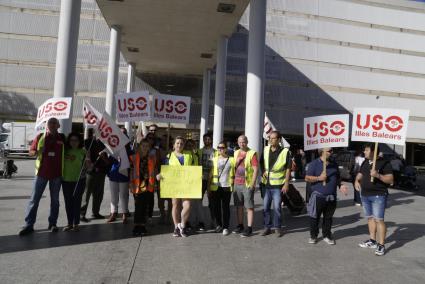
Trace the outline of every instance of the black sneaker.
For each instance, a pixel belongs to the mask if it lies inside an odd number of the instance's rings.
[[[86,223],[90,222],[90,220],[88,220],[85,216],[81,216],[80,219],[80,221]]]
[[[134,226],[133,231],[132,229],[133,236],[134,236],[136,237],[141,235],[141,233],[140,226]]]
[[[184,229],[181,225],[182,224],[178,224],[178,228],[180,231],[181,238],[182,237],[188,237],[188,228],[185,227]]]
[[[238,225],[235,230],[232,231],[233,234],[240,234],[242,233],[244,229],[243,225]]]
[[[220,233],[224,230],[223,229],[221,226],[217,226],[214,231],[216,232],[214,233]]]
[[[385,253],[385,246],[380,244],[377,244],[377,247],[375,251],[375,255],[379,256],[383,256]]]
[[[49,230],[54,233],[57,232],[58,232],[58,227],[55,225],[50,225],[48,226],[48,230]]]
[[[361,248],[368,248],[377,249],[377,242],[374,240],[370,239],[366,241],[362,241],[359,245]]]
[[[202,232],[205,231],[205,224],[202,222],[201,221],[198,225],[198,230]]]
[[[271,229],[269,228],[265,228],[261,234],[261,236],[266,236],[270,234],[271,234]]]
[[[252,236],[252,230],[251,228],[247,228],[240,236],[243,238]]]
[[[145,226],[141,226],[140,229],[140,231],[142,235],[146,235],[148,232]]]
[[[92,217],[94,219],[105,219],[105,216],[104,216],[100,214],[93,214]]]
[[[34,229],[31,227],[28,226],[24,227],[20,230],[18,234],[19,236],[23,236],[28,235],[34,232]]]
[[[175,228],[174,232],[173,233],[173,237],[181,237],[180,230],[179,228]]]

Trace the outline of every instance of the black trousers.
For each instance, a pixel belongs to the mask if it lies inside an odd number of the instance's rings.
[[[133,195],[135,204],[134,221],[135,224],[146,224],[150,203],[150,200],[153,199],[154,193],[152,192],[146,191],[144,192],[139,194],[135,194]]]
[[[86,177],[86,182],[85,189],[82,200],[81,212],[81,216],[85,216],[86,214],[91,194],[93,195],[92,206],[92,212],[94,216],[100,214],[100,210],[102,201],[103,201],[104,189],[105,178],[106,174],[104,173],[92,172],[94,173],[88,173]]]
[[[78,225],[80,222],[80,210],[82,201],[82,197],[85,189],[85,179],[81,179],[77,182],[70,182],[62,181],[62,186],[66,212],[67,215],[68,225]]]
[[[317,218],[310,217],[310,236],[313,238],[317,238],[319,231],[319,225],[321,216],[323,215],[322,229],[322,233],[323,237],[332,238],[331,228],[332,226],[332,219],[335,212],[336,206],[336,201],[326,201],[325,199],[317,197],[316,202],[316,214]]]
[[[217,191],[211,191],[211,200],[213,204],[214,214],[215,220],[218,226],[220,226],[226,229],[230,228],[229,227],[230,215],[230,208],[231,192],[229,187],[224,188],[220,187],[218,187]]]

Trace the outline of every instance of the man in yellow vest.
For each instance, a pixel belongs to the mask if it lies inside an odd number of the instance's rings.
[[[35,170],[36,168],[34,185],[30,200],[27,206],[25,220],[25,225],[19,233],[20,236],[28,235],[34,231],[33,227],[36,221],[38,206],[48,182],[50,193],[51,203],[50,214],[48,219],[49,223],[48,230],[54,232],[58,232],[57,222],[59,211],[59,194],[61,186],[64,157],[64,146],[65,138],[63,134],[57,133],[60,126],[59,121],[55,118],[50,118],[47,123],[47,133],[39,135],[34,139],[29,152],[29,156],[36,156]]]
[[[236,151],[234,155],[236,168],[235,166],[234,192],[233,195],[234,199],[234,203],[237,208],[237,215],[238,227],[232,232],[236,234],[241,234],[241,237],[248,237],[252,235],[252,226],[254,218],[254,192],[259,169],[257,155],[255,151],[248,148],[248,139],[244,134],[238,137],[238,144],[240,149]],[[244,206],[247,211],[247,228],[244,230],[243,220],[244,212]]]
[[[279,144],[281,137],[280,133],[276,131],[272,131],[269,137],[269,146],[265,147],[261,160],[262,178],[262,184],[264,184],[264,204],[263,208],[264,224],[264,230],[261,235],[264,236],[269,235],[273,228],[277,237],[282,237],[281,204],[282,200],[281,193],[286,193],[289,188],[289,183],[291,171],[291,159],[289,151],[287,148],[282,148]],[[273,219],[271,217],[271,207],[272,201],[274,210]]]

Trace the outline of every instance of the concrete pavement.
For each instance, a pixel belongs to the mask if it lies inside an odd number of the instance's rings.
[[[307,215],[293,216],[284,208],[285,235],[279,239],[274,236],[261,237],[262,208],[260,194],[256,194],[255,236],[243,240],[237,235],[224,236],[210,232],[193,235],[188,238],[172,238],[172,227],[157,225],[148,228],[151,234],[142,238],[135,238],[131,236],[132,224],[123,225],[119,222],[107,225],[104,220],[95,220],[83,225],[81,232],[51,233],[46,231],[49,205],[48,189],[40,204],[35,234],[25,237],[18,237],[17,233],[23,222],[25,207],[31,192],[33,161],[18,161],[19,173],[13,180],[0,180],[0,283],[232,283],[236,281],[242,283],[316,283],[320,282],[337,283],[423,283],[425,278],[425,255],[424,186],[418,194],[405,191],[391,190],[386,218],[388,226],[387,254],[383,257],[376,257],[371,250],[357,248],[357,242],[368,238],[367,227],[360,207],[352,206],[352,194],[346,197],[341,195],[335,215],[333,229],[337,244],[331,247],[322,241],[315,245],[307,244],[309,233]],[[109,214],[110,188],[106,185],[102,213]],[[66,225],[63,199],[61,195],[59,226]],[[296,187],[304,194],[304,183],[297,183]],[[133,200],[130,196],[130,210],[133,210]],[[234,210],[230,220],[234,223]],[[159,219],[154,216],[154,224]]]

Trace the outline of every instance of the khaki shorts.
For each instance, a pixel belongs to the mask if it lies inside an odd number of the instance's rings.
[[[254,189],[250,190],[251,189],[247,189],[245,185],[234,185],[233,200],[234,198],[234,205],[242,207],[243,206],[247,209],[253,209],[254,207]]]

